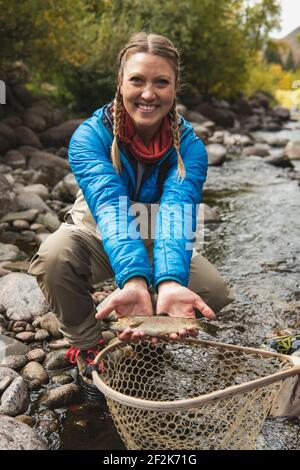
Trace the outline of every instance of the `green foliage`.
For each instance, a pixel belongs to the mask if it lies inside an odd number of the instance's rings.
[[[19,59],[26,60],[31,68],[31,75],[56,84],[63,97],[74,96],[79,109],[90,111],[114,97],[117,69],[117,55],[132,34],[142,30],[164,35],[170,38],[182,53],[183,77],[183,94],[193,91],[206,95],[212,94],[227,97],[243,91],[246,87],[249,64],[264,45],[268,32],[278,24],[279,9],[278,0],[259,0],[255,2],[248,0],[166,0],[160,3],[150,0],[55,0],[0,0],[0,10],[6,21],[4,26],[0,25],[0,40],[4,37],[9,38],[3,46],[3,56],[7,62]],[[10,40],[13,46],[6,50]]]

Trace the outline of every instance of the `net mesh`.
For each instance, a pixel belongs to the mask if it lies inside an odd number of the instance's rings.
[[[111,398],[107,400],[115,424],[127,448],[132,450],[183,449],[189,450],[206,449],[253,449],[264,420],[281,385],[280,381],[230,396],[222,398],[185,409],[180,409],[176,403],[180,400],[198,397],[273,374],[285,368],[290,367],[288,362],[275,356],[267,357],[219,347],[208,347],[200,341],[196,343],[180,342],[161,342],[156,346],[146,341],[142,343],[122,345],[101,356],[101,380],[112,389],[127,396],[145,400],[145,409],[125,404]],[[174,406],[166,411],[147,409],[148,400],[157,402],[172,401]]]

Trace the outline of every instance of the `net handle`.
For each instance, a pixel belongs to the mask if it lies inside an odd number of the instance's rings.
[[[220,343],[203,340],[191,339],[182,339],[178,342],[186,343],[203,344],[210,346],[224,347],[225,349],[237,350],[252,354],[254,353],[264,357],[277,357],[290,363],[291,368],[289,369],[277,372],[271,375],[240,384],[231,386],[224,389],[196,397],[175,401],[160,401],[160,402],[131,397],[121,393],[113,389],[104,382],[98,372],[92,371],[93,382],[104,395],[124,405],[147,410],[158,411],[175,411],[186,410],[197,407],[201,405],[211,403],[224,398],[228,398],[239,393],[244,393],[285,379],[296,375],[300,375],[300,357],[294,357],[293,360],[288,356],[258,349]],[[99,364],[102,358],[106,353],[119,347],[125,347],[128,342],[119,341],[102,350],[95,359],[95,363]]]

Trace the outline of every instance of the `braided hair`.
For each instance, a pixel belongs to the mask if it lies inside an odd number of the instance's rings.
[[[119,78],[123,76],[124,65],[131,54],[142,52],[161,56],[167,58],[171,63],[175,72],[176,82],[178,86],[180,79],[180,60],[179,53],[170,40],[163,36],[154,34],[148,34],[144,32],[140,32],[131,37],[128,43],[121,51],[118,58],[119,66],[119,70],[118,74]],[[112,164],[119,174],[121,170],[121,164],[118,143],[118,137],[120,130],[123,105],[123,101],[120,89],[120,84],[118,80],[118,84],[114,100],[114,108],[113,115],[114,119],[113,134],[114,138],[112,143],[111,152]],[[173,140],[173,144],[177,154],[178,164],[177,174],[179,179],[184,179],[185,175],[185,167],[179,150],[180,142],[179,117],[176,108],[176,102],[175,100],[173,106],[169,112],[170,126]]]

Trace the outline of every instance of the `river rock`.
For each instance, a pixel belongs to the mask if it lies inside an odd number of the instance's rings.
[[[66,121],[59,125],[51,128],[40,134],[40,139],[45,147],[50,147],[52,146],[57,148],[63,146],[68,147],[69,141],[72,135],[77,128],[85,119],[76,119],[72,120]]]
[[[49,348],[53,350],[65,349],[70,347],[70,343],[69,342],[66,338],[61,338],[63,339],[59,339],[49,342],[48,344]]]
[[[3,222],[12,222],[15,220],[24,220],[30,222],[31,222],[36,218],[38,214],[38,210],[34,209],[28,209],[30,210],[15,212],[10,212],[4,215],[1,220]]]
[[[29,230],[30,226],[30,225],[27,221],[21,220],[16,220],[12,223],[12,227],[17,231],[20,231]]]
[[[63,179],[66,174],[70,172],[70,166],[68,161],[61,158],[48,152],[42,151],[35,151],[32,155],[29,161],[28,166],[29,169],[39,170],[39,176],[43,181],[38,182],[46,183],[50,185],[54,185]]]
[[[272,111],[273,111],[274,115],[280,119],[280,120],[284,121],[288,121],[290,118],[290,112],[288,108],[283,108],[285,107],[276,106],[278,107],[274,107]]]
[[[15,129],[15,135],[17,140],[18,146],[22,146],[27,145],[32,147],[41,148],[42,148],[42,145],[38,136],[29,128],[25,126],[20,126]]]
[[[75,384],[66,384],[51,390],[49,390],[44,394],[40,400],[40,404],[41,404],[51,409],[56,408],[62,407],[71,404],[75,400],[76,400],[79,393],[79,387]]]
[[[16,420],[25,424],[31,427],[31,428],[35,426],[36,422],[34,418],[32,416],[26,415],[22,414],[24,415],[19,415],[15,417]]]
[[[5,416],[0,416],[0,450],[47,450],[47,446],[41,437],[37,435],[31,427],[26,424],[19,421],[11,417]]]
[[[23,192],[17,195],[17,202],[20,208],[20,209],[24,210],[31,209],[35,209],[39,211],[40,212],[51,212],[51,210],[49,206],[45,203],[39,195],[28,192]]]
[[[54,313],[50,312],[41,317],[40,322],[40,328],[48,330],[52,337],[57,339],[62,338],[62,334],[59,330],[59,326],[56,315]]]
[[[34,184],[30,185],[27,185],[29,186],[23,188],[23,192],[34,194],[38,196],[43,200],[46,200],[49,196],[49,191],[47,187],[45,185],[41,184]]]
[[[204,140],[211,134],[210,130],[208,129],[203,125],[195,123],[192,122],[193,127],[195,134],[199,137]]]
[[[37,380],[42,384],[48,383],[49,379],[49,377],[43,366],[37,362],[33,361],[26,364],[26,365],[21,372],[21,374],[25,380],[30,381]]]
[[[205,117],[212,121],[217,125],[224,128],[229,127],[233,127],[234,123],[234,113],[229,109],[219,109],[214,106],[210,103],[200,103],[197,107],[197,111]]]
[[[0,294],[1,302],[7,310],[6,314],[9,319],[30,321],[34,317],[40,315],[49,311],[49,306],[44,297],[38,285],[35,277],[27,274],[19,273],[11,273],[0,279]]]
[[[3,160],[4,162],[14,169],[19,168],[25,168],[26,166],[26,159],[23,154],[22,154],[17,150],[11,150],[6,153],[6,154]]]
[[[213,208],[206,204],[204,204],[204,222],[207,223],[217,223],[221,221],[221,219],[218,213],[217,209]]]
[[[40,329],[36,331],[35,336],[35,341],[42,341],[46,339],[50,336],[50,334],[47,330],[43,329]]]
[[[4,154],[9,150],[15,147],[16,145],[16,137],[13,130],[8,125],[1,123],[0,124],[0,154]]]
[[[0,261],[11,261],[24,260],[27,256],[25,253],[20,250],[17,246],[11,244],[5,243],[1,243],[0,241]]]
[[[54,232],[60,227],[61,223],[57,215],[49,212],[45,213],[47,214],[39,214],[39,215],[36,221],[41,224],[45,226],[45,228],[49,230],[51,233]]]
[[[207,118],[205,117],[200,113],[196,111],[188,111],[187,114],[187,120],[191,122],[199,124],[203,124],[206,120],[207,122]]]
[[[289,158],[282,152],[282,153],[276,155],[272,155],[265,157],[263,161],[266,163],[270,164],[277,167],[288,168],[286,167],[293,168],[294,166]]]
[[[34,340],[35,334],[32,332],[25,331],[16,334],[16,339],[20,340],[21,341],[26,343],[30,343]]]
[[[0,381],[1,381],[6,377],[8,377],[12,379],[13,380],[18,377],[20,377],[20,374],[12,369],[5,367],[0,367]]]
[[[27,410],[29,403],[29,397],[27,385],[22,377],[16,377],[9,386],[3,393],[1,397],[0,414],[5,414],[11,416],[16,416],[23,413]]]
[[[51,379],[53,383],[62,385],[74,382],[74,381],[73,377],[69,374],[65,373],[55,373],[51,378]]]
[[[18,206],[15,194],[14,193],[11,186],[8,182],[4,175],[0,174],[0,217],[1,217],[6,214],[10,211],[14,211],[17,210]]]
[[[226,159],[226,149],[223,145],[219,144],[207,144],[206,148],[208,155],[208,164],[211,166],[219,166],[223,164]]]
[[[289,141],[287,138],[280,137],[276,136],[275,136],[268,139],[268,143],[270,146],[277,147],[285,147]]]
[[[6,357],[6,356],[19,354],[22,355],[27,353],[28,349],[29,348],[19,341],[16,340],[5,335],[0,334],[0,358]]]
[[[300,141],[289,141],[284,150],[285,154],[287,155],[289,159],[293,160],[300,159]]]
[[[28,361],[32,361],[42,363],[46,356],[46,354],[44,350],[40,348],[36,348],[31,350],[26,354],[26,357]]]
[[[45,118],[44,118],[40,108],[31,107],[31,108],[26,109],[23,114],[23,121],[25,125],[31,129],[36,132],[41,132],[46,130],[47,126],[47,122]]]
[[[25,355],[12,355],[5,357],[0,363],[0,367],[6,367],[10,368],[14,370],[17,370],[23,367],[27,362]]]
[[[253,155],[257,156],[264,157],[269,155],[269,146],[266,144],[260,144],[258,143],[254,145],[246,147],[243,151],[243,155],[247,156],[251,156]]]
[[[66,175],[63,180],[63,184],[69,194],[75,199],[79,188],[78,184],[73,173],[70,173]]]
[[[3,378],[0,381],[0,395],[6,390],[12,381],[13,379],[10,377],[7,376]]]
[[[46,370],[57,370],[64,369],[71,366],[70,365],[69,360],[65,358],[65,357],[67,350],[66,349],[62,350],[53,351],[47,354],[46,358],[43,364]]]
[[[176,109],[177,113],[181,115],[187,119],[187,116],[188,112],[187,107],[183,104],[182,103],[178,103],[176,106]]]

